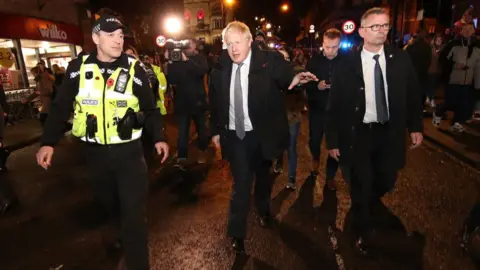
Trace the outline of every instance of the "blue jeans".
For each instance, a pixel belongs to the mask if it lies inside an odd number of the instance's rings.
[[[297,148],[297,141],[300,128],[300,121],[293,123],[292,122],[289,126],[290,139],[289,144],[287,151],[288,165],[288,175],[289,179],[291,179],[295,180],[296,176],[297,164],[298,159]],[[279,165],[283,164],[283,152],[278,159],[277,162]]]

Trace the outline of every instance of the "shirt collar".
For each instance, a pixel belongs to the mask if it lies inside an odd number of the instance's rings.
[[[118,67],[129,68],[128,56],[124,53],[122,52],[121,56],[118,58],[113,62],[111,64],[112,67]],[[98,60],[97,56],[97,52],[96,50],[90,54],[87,58],[85,62],[87,64],[93,63],[98,64],[102,63]]]
[[[364,56],[364,57],[373,59],[373,55],[374,56],[378,54],[380,55],[380,58],[383,57],[385,53],[384,52],[384,46],[382,46],[382,47],[378,53],[374,53],[367,50],[363,47],[362,52],[362,56]]]
[[[243,62],[243,66],[248,69],[250,65],[252,53],[252,50],[250,49],[249,53],[246,58]],[[237,66],[239,65],[237,64],[236,64]]]

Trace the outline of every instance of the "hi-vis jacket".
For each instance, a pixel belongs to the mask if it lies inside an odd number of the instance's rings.
[[[159,82],[159,86],[158,91],[159,98],[157,101],[157,108],[159,108],[162,115],[166,115],[167,113],[165,105],[165,96],[164,96],[167,89],[167,81],[165,75],[161,70],[159,66],[153,65],[152,66],[153,72],[154,72]]]
[[[135,73],[134,69],[137,59],[128,58],[128,62],[131,66],[127,69],[119,66],[105,81],[98,65],[94,63],[85,65],[85,61],[89,56],[83,56],[83,62],[80,69],[79,91],[75,99],[75,106],[72,133],[75,136],[85,141],[101,144],[113,144],[122,143],[141,138],[142,129],[133,130],[131,140],[121,140],[117,132],[117,122],[124,117],[129,107],[135,112],[139,112],[139,102],[137,97],[133,93],[133,82]],[[96,120],[97,131],[94,138],[88,138],[86,133],[87,127],[87,115],[93,115]],[[124,93],[115,91],[118,84],[124,84]]]
[[[156,101],[150,87],[146,73],[136,60],[123,54],[112,63],[102,63],[97,58],[97,53],[95,52],[85,57],[79,57],[70,62],[63,82],[52,105],[50,113],[45,125],[41,145],[55,146],[63,136],[65,123],[69,118],[73,109],[75,108],[75,118],[72,133],[76,136],[85,138],[86,122],[87,113],[96,115],[97,121],[97,130],[95,134],[96,140],[87,140],[99,144],[117,144],[125,141],[118,139],[115,117],[121,119],[128,108],[144,113],[144,131],[152,138],[153,142],[165,141],[162,119],[155,103]],[[124,94],[113,91],[121,70],[129,73]],[[141,130],[134,130],[132,134],[132,141],[141,135]]]

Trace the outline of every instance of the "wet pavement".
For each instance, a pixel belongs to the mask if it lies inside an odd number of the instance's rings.
[[[290,192],[283,189],[287,179],[286,172],[277,177],[272,196],[272,210],[277,220],[269,230],[258,227],[252,207],[246,244],[247,256],[236,257],[229,247],[229,240],[225,237],[227,213],[231,188],[231,177],[227,167],[215,160],[214,149],[209,149],[211,161],[208,165],[191,164],[186,172],[178,171],[170,165],[160,166],[151,176],[148,212],[150,251],[152,269],[393,269],[477,269],[472,259],[459,248],[458,233],[468,212],[478,199],[480,173],[433,146],[425,145],[418,149],[409,151],[407,168],[400,172],[395,191],[384,198],[385,207],[375,215],[378,226],[370,257],[362,257],[352,250],[350,204],[347,186],[343,181],[340,173],[337,174],[338,190],[335,194],[324,190],[324,174],[316,180],[309,178],[309,163],[307,122],[303,120],[298,146],[299,160],[297,191]],[[9,159],[8,172],[0,177],[0,181],[10,181],[22,204],[0,219],[0,269],[114,269],[118,256],[107,247],[112,237],[112,230],[100,209],[93,201],[83,163],[82,145],[67,137],[56,150],[53,166],[49,171],[42,171],[35,163],[34,156],[38,144],[15,151]],[[169,126],[167,130],[171,139],[176,139],[176,128]],[[192,146],[191,156],[194,161],[195,152]],[[170,140],[171,146],[175,148],[176,141]]]

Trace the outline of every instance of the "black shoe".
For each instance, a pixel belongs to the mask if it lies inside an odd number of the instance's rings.
[[[16,199],[11,199],[7,201],[5,201],[0,203],[0,215],[2,215],[9,211],[13,208],[18,204],[18,200]]]
[[[117,238],[113,244],[113,248],[116,250],[122,250],[123,248],[123,247],[121,239]]]
[[[332,191],[336,191],[337,189],[337,188],[336,184],[335,179],[329,179],[325,182],[327,182],[327,186],[328,190]]]
[[[282,164],[277,162],[274,167],[273,170],[274,173],[277,174],[282,174],[283,172]]]
[[[285,188],[291,190],[296,190],[296,186],[295,179],[289,179],[289,180],[286,185]]]
[[[186,171],[186,167],[185,167],[187,163],[187,159],[185,158],[178,158],[175,164],[174,163],[174,167],[180,169],[182,171]]]
[[[232,240],[232,246],[236,253],[245,253],[244,240],[241,238],[235,238],[235,236]]]
[[[270,226],[272,217],[269,215],[265,215],[267,216],[263,216],[259,218],[259,221],[260,227],[265,228],[269,227]]]
[[[355,242],[355,248],[359,253],[363,255],[367,255],[368,253],[368,249],[367,245],[364,240],[363,237],[359,237]]]

